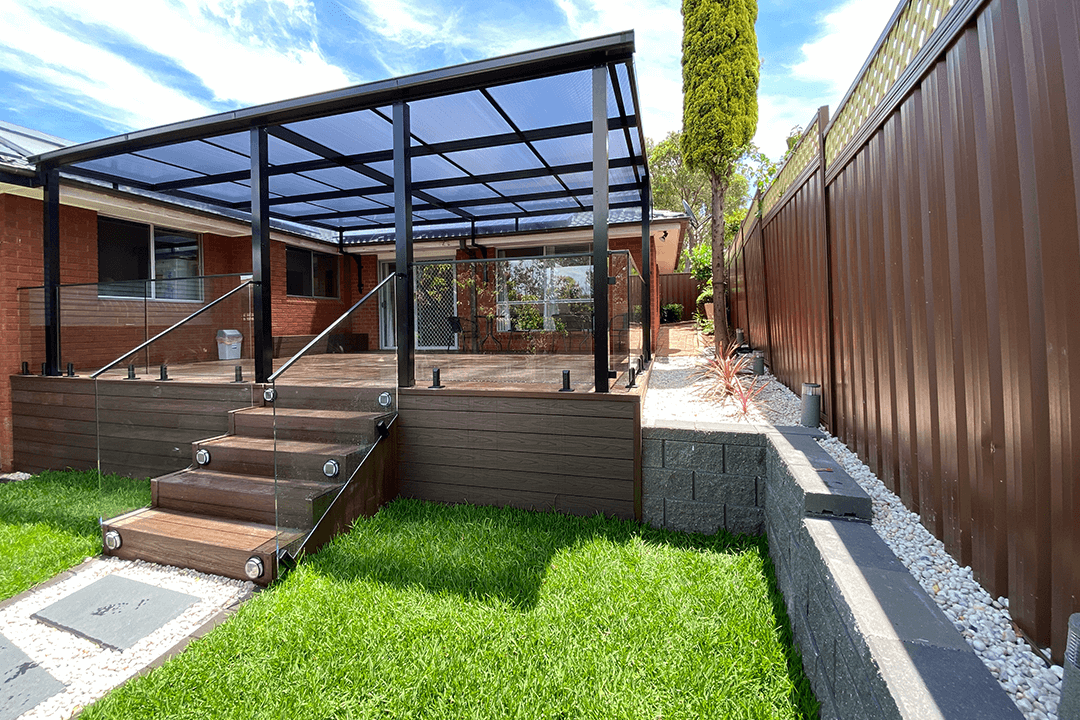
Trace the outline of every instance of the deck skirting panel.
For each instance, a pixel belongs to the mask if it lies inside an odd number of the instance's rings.
[[[640,457],[641,449],[640,396],[629,395],[525,393],[459,390],[437,391],[416,388],[399,390],[398,474],[402,496],[449,503],[459,502],[564,512],[581,515],[601,514],[640,519]]]
[[[192,460],[191,443],[228,432],[228,411],[252,405],[252,383],[214,385],[146,380],[126,381],[110,380],[96,382],[87,378],[11,376],[14,452],[15,469],[28,472],[65,468],[96,469],[100,443],[102,470],[138,478],[152,477],[189,467]]]

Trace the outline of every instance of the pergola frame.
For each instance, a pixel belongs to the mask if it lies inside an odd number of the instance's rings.
[[[270,225],[276,219],[335,236],[326,242],[346,246],[360,241],[354,234],[394,229],[399,386],[415,385],[412,288],[413,228],[461,224],[461,236],[482,235],[501,221],[552,218],[591,211],[593,215],[594,334],[598,338],[608,337],[608,213],[614,208],[641,207],[644,350],[646,362],[651,357],[650,188],[633,65],[634,33],[625,32],[210,116],[51,151],[34,158],[45,197],[43,214],[46,356],[46,375],[60,375],[59,312],[57,301],[60,250],[59,205],[60,174],[250,214],[252,243],[255,381],[264,383],[272,373],[270,266]],[[538,125],[521,107],[508,109],[502,87],[549,79],[568,85],[588,75],[591,120]],[[434,99],[450,99],[496,126],[501,122],[510,132],[475,134],[469,130],[449,141],[427,142],[412,130],[413,105]],[[346,117],[363,112],[365,121],[380,117],[391,127],[392,147],[357,153],[344,153],[300,130],[317,120],[324,136]],[[572,162],[551,162],[541,143],[591,136],[591,157]],[[497,147],[518,152],[523,166],[469,171],[462,158],[471,152],[487,152],[489,161],[499,164]],[[595,342],[595,391],[607,392],[610,386],[608,342]],[[360,185],[340,188],[310,173],[332,169],[347,171],[335,177],[354,178]],[[444,175],[414,180],[416,159],[432,158]],[[614,133],[626,155],[611,158],[608,137]],[[361,209],[342,209],[318,204],[351,199]],[[273,163],[274,142],[295,159]],[[589,186],[572,186],[567,175],[591,175]],[[295,190],[274,192],[274,183],[283,179]],[[242,184],[250,186],[250,199],[234,197]],[[246,149],[235,142],[241,132],[249,135]],[[633,172],[612,184],[612,171]],[[233,169],[246,152],[247,169]],[[453,188],[474,196],[455,200]],[[547,182],[540,191],[526,181]],[[392,175],[376,166],[391,163]],[[367,137],[349,125],[356,138]],[[475,111],[469,100],[484,106]]]

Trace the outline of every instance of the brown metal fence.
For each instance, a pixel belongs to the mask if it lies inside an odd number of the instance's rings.
[[[862,74],[830,123],[824,108],[775,182],[755,203],[760,220],[749,217],[736,243],[733,261],[745,268],[735,289],[752,344],[767,350],[773,372],[793,390],[806,380],[822,383],[827,425],[875,471],[994,595],[1007,595],[1014,620],[1038,643],[1062,657],[1069,613],[1080,611],[1080,376],[1080,313],[1076,310],[1080,278],[1080,15],[1078,4],[1042,0],[918,0],[901,5]]]
[[[683,320],[692,319],[697,307],[697,298],[699,291],[697,282],[690,273],[659,274],[659,292],[661,305],[677,303],[683,306]]]

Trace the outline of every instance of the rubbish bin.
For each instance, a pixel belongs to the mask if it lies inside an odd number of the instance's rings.
[[[233,360],[241,358],[242,335],[238,330],[232,329],[223,329],[218,331],[216,336],[218,349],[219,360]]]

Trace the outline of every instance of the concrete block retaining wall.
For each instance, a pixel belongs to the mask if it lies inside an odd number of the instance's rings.
[[[642,427],[643,519],[652,525],[681,531],[711,533],[723,528],[736,533],[767,534],[771,555],[805,671],[822,706],[822,718],[894,719],[899,718],[1021,718],[1019,711],[959,633],[869,524],[872,514],[870,498],[815,441],[817,429],[665,422],[663,426]]]

